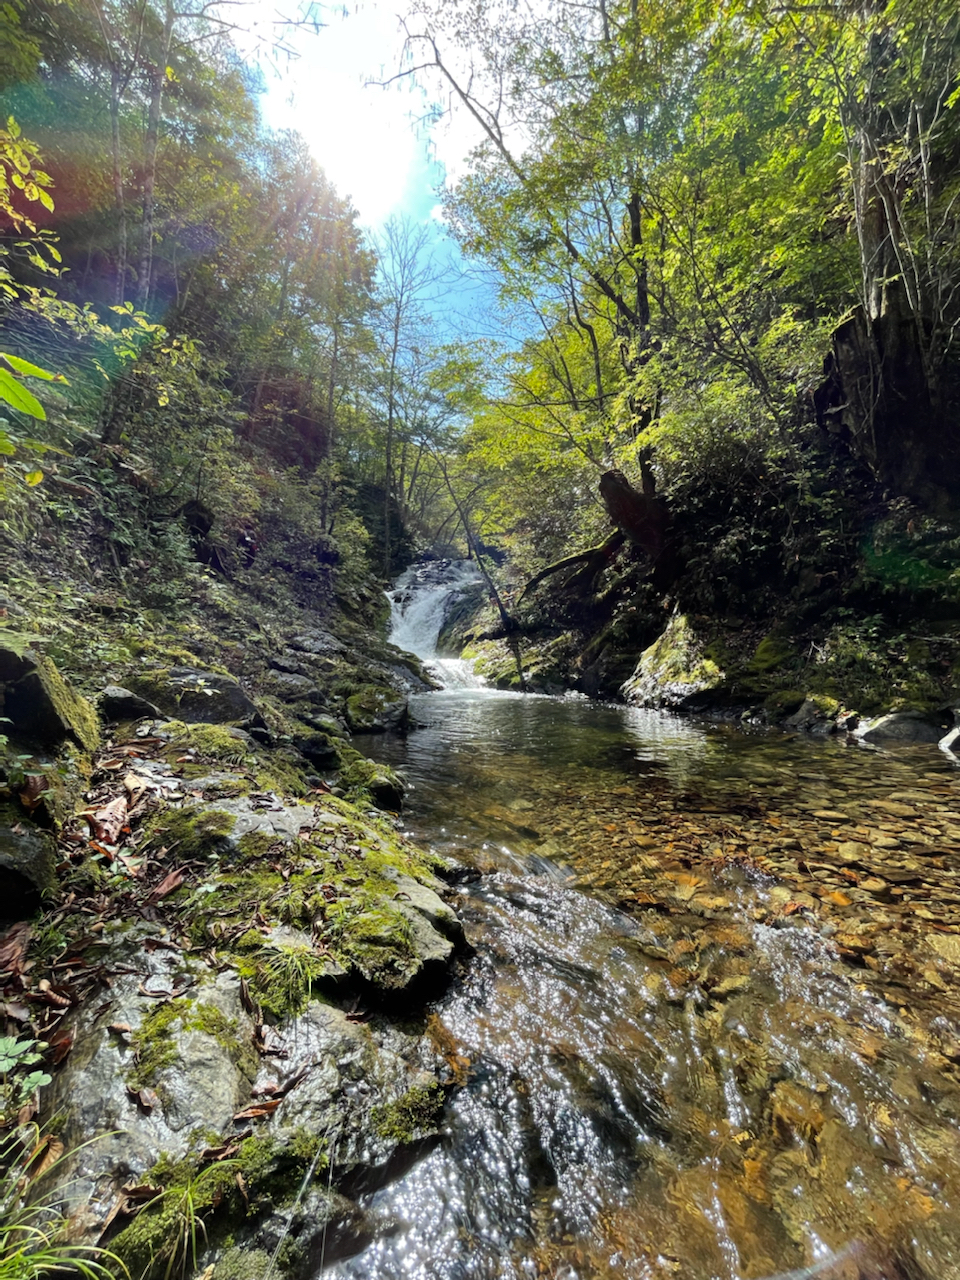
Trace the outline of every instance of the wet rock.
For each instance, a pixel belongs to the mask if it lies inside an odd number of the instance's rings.
[[[938,743],[944,735],[944,726],[938,717],[915,711],[902,711],[888,714],[861,724],[855,732],[855,736],[862,741],[867,742]]]
[[[163,713],[188,722],[215,724],[222,724],[251,721],[255,724],[262,723],[257,707],[238,681],[232,677],[188,667],[173,667],[139,675],[130,680],[135,692],[155,703]]]
[[[23,920],[35,914],[40,907],[43,899],[56,893],[58,886],[56,871],[57,862],[55,842],[49,833],[20,818],[11,805],[0,810],[0,920],[8,922]]]
[[[799,1142],[814,1144],[824,1126],[824,1116],[821,1103],[816,1094],[791,1081],[781,1081],[774,1089],[771,1105],[771,1121],[774,1132],[780,1143],[787,1145]]]
[[[270,669],[284,673],[301,675],[305,674],[304,662],[288,651],[282,655],[272,657],[267,661]]]
[[[344,737],[347,733],[347,728],[343,721],[328,713],[320,711],[306,711],[298,708],[297,715],[300,720],[321,732],[336,737]]]
[[[839,703],[832,699],[808,695],[799,709],[783,721],[784,727],[799,730],[821,736],[828,736],[836,731],[835,717],[840,709]]]
[[[844,841],[838,845],[836,853],[838,861],[844,864],[850,864],[862,861],[870,852],[869,846],[857,841]]]
[[[323,732],[308,735],[302,735],[294,738],[294,745],[311,763],[320,768],[334,767],[340,758],[336,745]]]
[[[87,752],[94,751],[99,741],[99,728],[97,718],[91,705],[71,688],[52,661],[29,649],[20,654],[11,648],[0,646],[0,714],[7,722],[3,731],[16,742],[43,750],[55,750],[69,740]]]
[[[293,673],[279,672],[274,672],[269,681],[269,689],[284,701],[292,702],[301,699],[312,699],[323,700],[315,681],[306,676]]]
[[[390,689],[372,685],[365,685],[346,700],[346,718],[352,733],[374,733],[390,731],[400,731],[407,727],[409,716],[407,699]]]
[[[340,776],[342,784],[349,790],[366,793],[379,808],[395,812],[401,808],[405,791],[405,784],[402,778],[387,765],[370,760],[349,748],[342,748],[340,752],[341,764]]]
[[[960,967],[960,935],[952,934],[933,933],[928,936],[928,943],[941,959],[954,966]]]
[[[328,656],[336,656],[344,654],[346,650],[345,644],[330,632],[320,628],[315,628],[292,637],[289,643],[291,648],[311,655]]]
[[[143,945],[155,932],[144,926],[106,934],[111,967],[137,968],[112,977],[107,1007],[100,1006],[93,1020],[82,1008],[69,1021],[75,1036],[74,1049],[47,1092],[46,1105],[63,1118],[66,1146],[77,1150],[68,1167],[66,1189],[76,1234],[98,1230],[112,1206],[121,1181],[140,1178],[165,1153],[175,1161],[186,1156],[197,1128],[220,1133],[247,1097],[258,1062],[252,1046],[253,1025],[242,1006],[237,975],[208,973],[208,982],[162,1006],[140,995],[140,983],[170,989],[183,960],[167,951],[149,952]],[[140,1087],[152,1089],[149,1108],[137,1100]],[[109,1028],[126,1025],[133,1029],[130,1038]]]
[[[115,685],[107,685],[101,692],[99,702],[101,713],[105,721],[109,723],[148,717],[158,718],[161,714],[160,709],[148,700],[125,688]]]
[[[57,1176],[75,1241],[96,1241],[124,1186],[158,1178],[157,1170],[212,1168],[203,1149],[235,1144],[227,1182],[235,1191],[216,1212],[230,1224],[235,1245],[224,1250],[222,1231],[197,1234],[198,1275],[214,1261],[230,1275],[263,1275],[263,1271],[232,1271],[227,1254],[272,1254],[283,1235],[290,1236],[288,1274],[313,1275],[317,1262],[315,1246],[325,1229],[362,1232],[363,1211],[342,1196],[313,1189],[300,1201],[296,1195],[304,1169],[291,1181],[291,1153],[313,1151],[334,1163],[338,1183],[351,1179],[357,1189],[376,1186],[390,1175],[403,1148],[437,1131],[442,1101],[433,1062],[417,1035],[403,1032],[383,1020],[361,1023],[333,1005],[312,1002],[302,1015],[271,1030],[272,1053],[263,1059],[254,1049],[256,1031],[235,972],[215,973],[198,960],[187,961],[176,951],[148,946],[159,941],[153,926],[108,929],[100,957],[113,975],[106,1000],[91,1017],[83,1008],[70,1017],[75,1047],[48,1091],[47,1102],[61,1119],[63,1137],[72,1154]],[[186,979],[192,986],[160,1003],[144,998],[143,989],[174,989]],[[111,1245],[128,1258],[137,1238],[121,1231]],[[243,1173],[241,1200],[232,1168]],[[198,1208],[209,1222],[212,1209],[200,1201]]]
[[[692,623],[685,615],[675,613],[660,638],[644,651],[632,676],[622,685],[621,694],[625,701],[632,705],[691,709],[712,699],[725,688],[726,676],[706,641],[696,633]]]

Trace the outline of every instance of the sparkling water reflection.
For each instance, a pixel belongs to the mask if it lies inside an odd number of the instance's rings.
[[[481,878],[461,888],[459,905],[477,955],[435,1012],[467,1065],[449,1103],[446,1140],[397,1182],[368,1201],[380,1232],[363,1253],[332,1268],[336,1276],[454,1280],[533,1277],[722,1280],[818,1275],[830,1280],[959,1280],[960,1268],[960,1047],[954,971],[924,950],[927,928],[941,952],[960,927],[935,903],[910,906],[932,875],[940,886],[960,871],[954,831],[960,823],[958,775],[933,748],[889,756],[807,739],[758,735],[575,700],[451,690],[413,700],[418,731],[376,743],[377,756],[404,771],[411,786],[405,819],[411,835],[478,867]],[[889,859],[879,899],[864,889],[872,853]],[[854,943],[863,920],[881,930],[861,954]],[[910,943],[888,963],[883,947]]]

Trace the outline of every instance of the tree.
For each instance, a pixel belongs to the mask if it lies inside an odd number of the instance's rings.
[[[375,394],[383,425],[383,576],[390,579],[393,563],[391,534],[392,510],[397,501],[404,502],[408,447],[418,428],[430,362],[425,358],[430,341],[429,307],[442,285],[447,274],[430,253],[431,235],[429,227],[404,218],[390,218],[376,245],[378,256],[378,292],[376,324],[382,367]]]

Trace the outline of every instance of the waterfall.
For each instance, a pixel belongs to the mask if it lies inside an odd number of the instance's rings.
[[[474,672],[472,661],[437,657],[437,644],[440,631],[453,609],[482,578],[474,561],[437,560],[418,563],[406,570],[387,594],[391,604],[391,621],[390,642],[399,648],[417,655],[446,688],[480,688],[486,682]]]

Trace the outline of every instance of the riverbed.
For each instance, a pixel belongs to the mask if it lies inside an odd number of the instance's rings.
[[[444,1141],[401,1178],[369,1198],[381,1231],[364,1252],[331,1268],[335,1276],[449,1280],[526,1277],[745,1280],[795,1274],[839,1280],[954,1280],[960,1267],[960,770],[934,747],[871,750],[851,741],[742,730],[571,698],[524,697],[485,690],[453,689],[412,699],[417,730],[373,744],[372,754],[402,771],[410,785],[402,822],[410,835],[472,870],[455,893],[475,953],[430,1017],[430,1032],[447,1058],[451,1088]]]

